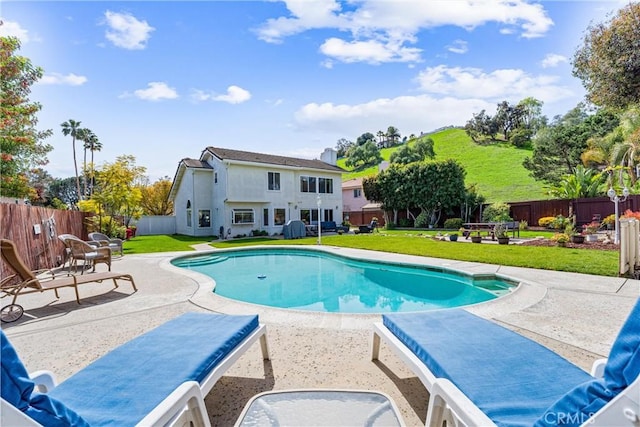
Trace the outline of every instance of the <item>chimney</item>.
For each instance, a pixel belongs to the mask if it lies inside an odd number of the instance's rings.
[[[321,160],[324,162],[335,166],[337,163],[337,151],[331,148],[325,148],[325,149],[321,155]]]

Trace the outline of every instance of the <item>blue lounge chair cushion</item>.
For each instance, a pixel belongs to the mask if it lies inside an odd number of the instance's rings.
[[[579,385],[570,391],[551,406],[536,423],[536,427],[561,425],[572,426],[578,426],[585,422],[613,398],[632,383],[640,374],[640,299],[639,299],[619,333],[611,349],[602,379],[595,379]]]
[[[569,390],[593,377],[550,350],[512,331],[460,309],[419,313],[383,315],[383,324],[419,358],[436,377],[449,379],[498,426],[531,426],[549,407]]]
[[[202,313],[186,313],[118,347],[61,383],[50,394],[78,412],[92,427],[103,426],[132,426],[137,423],[183,382],[193,380],[200,382],[245,338],[259,326],[257,315],[237,316]]]
[[[2,398],[34,420],[44,426],[59,427],[84,427],[89,425],[79,415],[60,402],[45,394],[34,392],[35,384],[30,379],[27,371],[18,356],[14,348],[7,338],[4,332],[0,330],[1,352],[0,359],[1,363],[0,384],[0,393]]]

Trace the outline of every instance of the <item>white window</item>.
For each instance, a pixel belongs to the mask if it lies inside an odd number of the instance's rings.
[[[318,181],[318,192],[321,193],[325,193],[329,194],[333,193],[333,180],[328,178],[319,178]]]
[[[274,211],[274,225],[284,225],[285,223],[286,216],[286,212],[284,208],[275,208]]]
[[[356,198],[360,198],[362,194],[362,190],[360,189],[354,189],[353,192],[353,197]]]
[[[254,224],[254,211],[251,209],[232,209],[232,223],[237,224]]]
[[[268,172],[268,189],[270,190],[279,191],[280,189],[280,173],[274,172]]]
[[[316,177],[305,176],[301,176],[300,179],[300,191],[304,193],[316,193]]]

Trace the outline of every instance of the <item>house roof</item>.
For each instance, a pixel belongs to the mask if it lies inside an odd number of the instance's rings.
[[[172,185],[169,194],[169,200],[174,200],[176,192],[187,168],[202,169],[206,169],[213,170],[213,168],[206,162],[200,160],[188,158],[185,158],[180,161],[172,182]]]
[[[256,163],[269,164],[283,166],[318,169],[341,173],[345,171],[337,166],[329,164],[321,160],[315,159],[312,160],[266,154],[214,147],[207,147],[203,153],[208,152],[220,159],[225,160]]]
[[[342,182],[342,189],[349,189],[362,188],[363,186],[363,178],[354,178]]]

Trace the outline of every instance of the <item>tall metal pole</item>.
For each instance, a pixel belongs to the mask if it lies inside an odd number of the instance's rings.
[[[317,197],[318,217],[318,239],[317,244],[321,246],[321,203],[322,203],[319,193]]]

